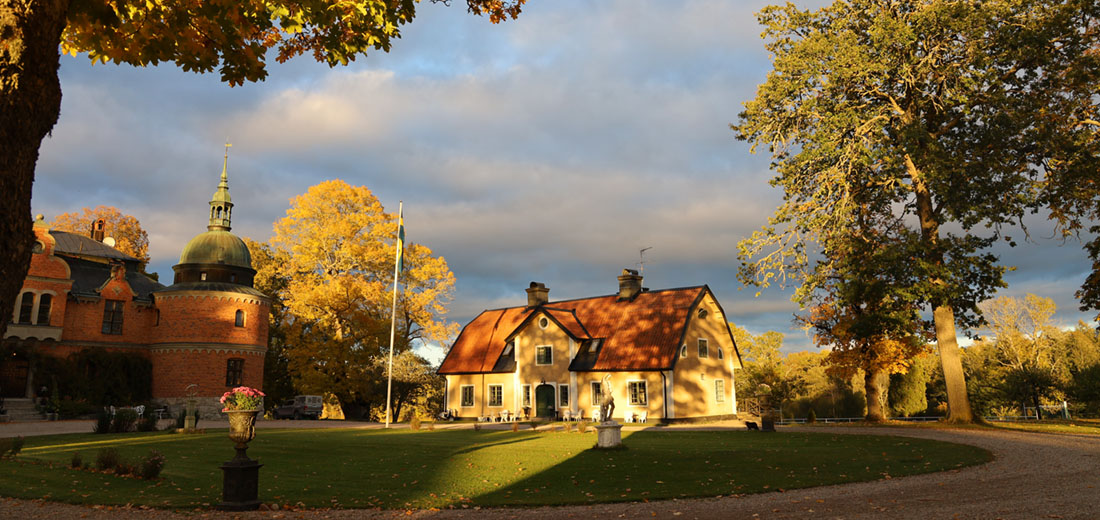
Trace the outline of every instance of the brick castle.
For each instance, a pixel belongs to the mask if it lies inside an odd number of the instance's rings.
[[[228,389],[241,384],[261,389],[268,336],[270,298],[254,288],[251,255],[244,242],[230,232],[232,208],[225,161],[219,185],[210,203],[209,226],[186,245],[174,270],[173,284],[166,287],[143,273],[141,261],[114,248],[112,239],[104,236],[102,220],[95,223],[87,236],[50,229],[40,214],[33,225],[36,241],[30,267],[2,343],[12,355],[0,361],[0,395],[7,398],[34,398],[47,381],[35,381],[34,358],[43,355],[66,357],[88,348],[135,353],[149,360],[152,366],[152,399],[177,411],[191,394],[197,398],[203,415],[215,414],[221,407],[217,400]]]

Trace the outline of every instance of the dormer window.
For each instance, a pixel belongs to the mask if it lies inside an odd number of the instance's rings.
[[[507,356],[511,355],[514,347],[514,342],[507,343],[502,353],[502,356]]]

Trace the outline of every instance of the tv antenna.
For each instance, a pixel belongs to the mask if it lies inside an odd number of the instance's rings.
[[[643,274],[644,270],[644,266],[645,262],[644,257],[645,252],[653,248],[652,246],[650,247],[646,247],[639,250],[639,254],[640,260],[638,264],[639,268],[639,275]]]

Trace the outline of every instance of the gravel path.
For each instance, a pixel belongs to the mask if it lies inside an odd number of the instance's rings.
[[[179,513],[165,511],[76,506],[46,502],[11,499],[0,499],[0,518],[39,519],[67,518],[108,519],[169,519],[186,518],[241,519],[245,520],[275,518],[313,520],[317,519],[410,518],[435,519],[467,518],[471,519],[648,518],[709,519],[713,518],[916,519],[936,518],[1013,519],[1059,518],[1070,519],[1100,519],[1100,436],[1079,436],[991,430],[950,430],[854,427],[829,429],[830,433],[890,434],[934,439],[975,445],[992,451],[996,459],[989,464],[953,471],[886,480],[737,497],[583,506],[501,509],[422,511],[339,510],[335,511],[225,513],[206,511]],[[824,431],[817,427],[804,431]]]

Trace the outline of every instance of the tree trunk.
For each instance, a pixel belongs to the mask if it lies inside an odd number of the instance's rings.
[[[69,0],[0,0],[0,194],[4,195],[0,208],[0,315],[11,312],[28,270],[34,238],[30,210],[31,191],[39,148],[42,140],[55,125],[60,111],[61,93],[58,75],[61,34],[65,24]],[[5,333],[8,319],[0,319],[0,338]]]
[[[948,422],[969,423],[974,420],[969,401],[957,338],[954,320],[954,311],[947,298],[936,295],[933,303],[933,317],[937,341],[948,397]],[[910,156],[906,155],[905,160],[916,197],[917,208],[926,260],[933,265],[942,266],[944,262],[943,253],[939,250],[938,237],[939,223],[933,209],[931,194]],[[942,286],[945,282],[937,277],[930,280],[932,286]]]
[[[867,411],[866,422],[883,422],[886,418],[886,416],[883,405],[885,398],[888,381],[888,376],[885,370],[881,369],[869,370],[865,371],[864,381]]]

